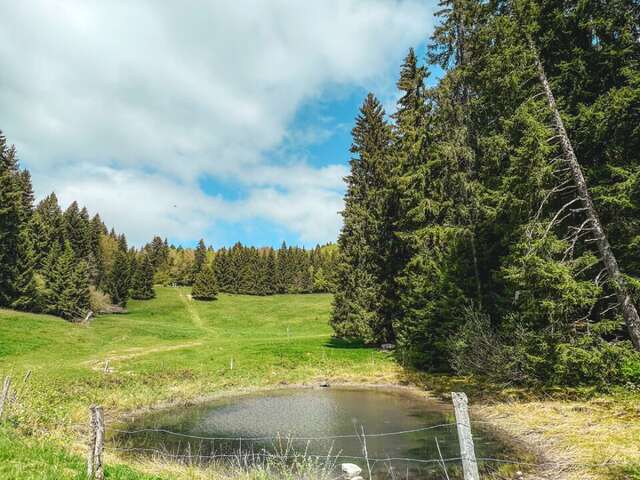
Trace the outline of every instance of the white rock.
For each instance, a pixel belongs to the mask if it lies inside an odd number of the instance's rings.
[[[342,463],[341,466],[342,472],[345,473],[346,477],[352,479],[353,479],[359,475],[362,471],[362,469],[358,466],[352,463]]]

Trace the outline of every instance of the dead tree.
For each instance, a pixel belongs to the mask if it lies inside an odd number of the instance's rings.
[[[587,219],[584,225],[588,224],[594,236],[593,240],[596,244],[601,258],[622,311],[623,316],[631,340],[635,349],[640,351],[640,316],[631,298],[627,284],[623,276],[599,218],[586,183],[581,167],[578,161],[567,133],[541,61],[533,41],[529,39],[530,45],[533,52],[539,80],[544,90],[553,118],[554,127],[561,144],[564,159],[567,163],[577,191],[579,200],[586,215]]]

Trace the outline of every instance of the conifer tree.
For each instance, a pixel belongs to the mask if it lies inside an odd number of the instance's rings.
[[[142,300],[150,299],[155,297],[155,292],[153,288],[153,266],[149,257],[147,254],[143,254],[142,258],[138,261],[134,262],[135,270],[132,277],[131,296],[132,298]]]
[[[275,252],[273,248],[269,248],[264,259],[264,270],[265,294],[269,295],[273,294],[277,292],[277,271],[276,256]]]
[[[145,246],[155,271],[158,270],[163,264],[167,262],[169,253],[169,248],[166,239],[163,241],[161,237],[155,236],[150,243]]]
[[[8,147],[4,136],[0,133],[0,305],[9,305],[12,299],[11,292],[17,273],[18,252],[17,252],[23,215],[21,183],[19,177],[19,168],[14,147]]]
[[[21,193],[21,200],[20,204],[21,216],[20,221],[22,225],[26,225],[30,220],[34,210],[34,196],[31,179],[31,176],[28,170],[24,169],[19,171],[18,178],[18,182]]]
[[[47,308],[49,312],[69,320],[80,319],[85,315],[89,307],[89,287],[86,263],[75,258],[70,242],[66,240],[64,250],[49,270],[47,286],[48,290],[47,301]]]
[[[13,282],[11,308],[27,311],[39,311],[42,307],[35,279],[36,264],[37,260],[33,245],[32,234],[26,226],[21,229],[17,251],[16,275]]]
[[[207,249],[203,239],[200,239],[194,253],[194,277],[198,273],[204,264],[206,260]]]
[[[61,247],[64,242],[64,228],[62,211],[59,205],[57,197],[54,192],[46,197],[37,205],[35,213],[39,216],[39,221],[42,225],[42,236],[35,239],[39,242],[39,247],[43,252],[44,258],[56,242]]]
[[[73,294],[74,298],[76,314],[79,319],[82,319],[90,307],[89,273],[87,264],[84,260],[80,260],[75,266],[73,270],[72,281]]]
[[[339,279],[331,322],[336,333],[341,336],[362,338],[367,342],[381,342],[393,339],[394,335],[390,321],[385,315],[385,291],[383,273],[385,254],[381,243],[388,237],[385,228],[385,219],[390,158],[391,131],[385,120],[383,107],[373,95],[369,94],[363,103],[353,131],[351,173],[346,179],[347,185],[343,215],[344,222],[338,242],[340,249],[340,260],[337,268]]]
[[[101,246],[101,241],[102,237],[107,235],[108,232],[106,227],[102,221],[99,214],[95,214],[90,223],[90,265],[89,263],[90,276],[92,283],[97,286],[101,286],[105,282],[106,269],[104,261],[103,252]]]
[[[289,266],[288,249],[286,244],[284,240],[277,252],[276,275],[276,291],[279,293],[285,293],[288,291],[289,283],[289,276],[288,278]]]
[[[229,254],[226,248],[221,248],[216,254],[214,261],[214,270],[218,286],[222,292],[231,293],[229,265]]]
[[[112,268],[108,275],[106,286],[106,291],[110,296],[114,304],[125,307],[129,298],[130,280],[130,268],[129,259],[126,251],[119,247],[115,254]]]
[[[86,208],[80,209],[77,202],[73,201],[69,206],[63,215],[65,234],[65,239],[69,241],[77,258],[82,259],[87,259],[90,251],[91,240],[90,223]]]
[[[194,284],[192,288],[192,297],[197,300],[204,300],[209,301],[217,298],[218,288],[215,276],[210,266],[205,264],[198,274],[196,276]]]

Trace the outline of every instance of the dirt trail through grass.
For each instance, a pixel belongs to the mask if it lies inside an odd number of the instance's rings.
[[[195,342],[185,343],[174,345],[170,345],[158,347],[135,347],[121,351],[108,353],[102,358],[98,360],[92,359],[82,363],[86,365],[95,365],[97,364],[102,365],[107,360],[111,362],[127,360],[155,353],[158,353],[184,349],[199,346],[203,344],[202,340]]]
[[[191,302],[193,301],[189,295],[189,298],[181,291],[178,293],[181,300],[185,306],[194,324],[195,325],[200,328],[205,328],[205,325],[201,318],[199,314],[194,307]]]

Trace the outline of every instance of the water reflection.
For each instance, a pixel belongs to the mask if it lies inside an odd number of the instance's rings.
[[[422,463],[416,462],[440,458],[435,444],[437,439],[443,458],[460,457],[455,425],[443,426],[438,425],[455,423],[450,407],[395,390],[345,389],[329,388],[286,390],[229,398],[206,404],[160,412],[141,417],[122,428],[129,431],[144,430],[137,433],[120,433],[112,440],[128,448],[141,448],[167,451],[178,455],[198,453],[200,461],[206,462],[208,456],[238,453],[282,451],[288,445],[294,452],[325,456],[329,452],[340,457],[337,461],[349,461],[364,467],[363,459],[351,459],[363,456],[363,441],[358,436],[364,430],[369,458],[385,460],[375,462],[373,475],[375,479],[391,478],[390,467],[399,473],[397,478],[441,478],[441,467],[436,463]],[[496,455],[500,450],[500,444],[489,435],[475,427],[476,452],[479,457]],[[448,467],[451,478],[456,478],[459,462],[451,462]],[[146,429],[176,432],[183,436],[160,431],[146,431]],[[407,458],[417,461],[398,460]]]

